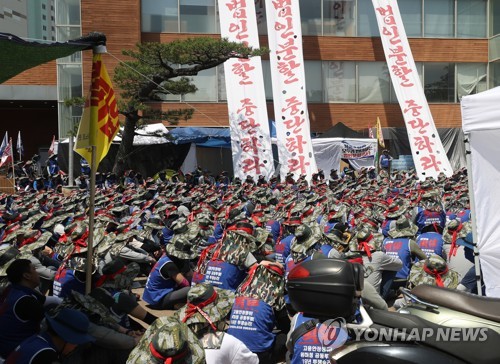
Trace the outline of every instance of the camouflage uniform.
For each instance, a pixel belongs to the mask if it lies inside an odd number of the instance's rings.
[[[284,290],[285,282],[282,273],[281,275],[270,269],[269,269],[262,265],[258,264],[255,269],[255,271],[248,276],[240,285],[237,290],[236,295],[259,299],[263,301],[272,307],[277,311],[283,309],[285,304],[284,299]]]

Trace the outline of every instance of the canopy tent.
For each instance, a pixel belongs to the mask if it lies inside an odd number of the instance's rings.
[[[363,138],[366,136],[362,133],[358,132],[350,128],[341,122],[339,122],[325,132],[321,134],[318,138]]]
[[[103,33],[92,33],[84,37],[62,43],[55,42],[51,43],[43,43],[32,41],[26,41],[14,35],[7,33],[0,33],[0,84],[28,69],[32,68],[55,59],[68,56],[76,52],[89,49],[99,44],[105,44],[106,38]]]
[[[331,170],[335,169],[339,170],[340,166],[340,161],[343,159],[349,160],[350,164],[356,169],[374,167],[375,163],[375,157],[377,149],[377,139],[371,139],[337,138],[317,138],[312,140],[314,153],[318,169],[322,169],[327,177]]]
[[[461,102],[463,130],[468,139],[470,150],[470,165],[468,170],[474,240],[479,250],[479,258],[487,296],[500,297],[500,246],[500,215],[497,210],[500,205],[500,195],[498,191],[500,187],[500,159],[498,155],[500,151],[500,110],[498,106],[500,102],[500,86],[493,89],[473,95],[463,97]]]

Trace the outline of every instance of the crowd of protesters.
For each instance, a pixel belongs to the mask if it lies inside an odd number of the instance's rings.
[[[78,177],[76,191],[63,193],[61,186],[20,182],[16,195],[0,195],[0,356],[8,363],[48,363],[59,360],[64,363],[161,363],[275,363],[287,360],[293,363],[328,363],[328,355],[318,342],[292,340],[294,328],[307,319],[294,310],[285,290],[287,275],[299,263],[313,259],[345,259],[362,264],[365,272],[365,286],[361,296],[364,305],[384,310],[399,308],[398,288],[415,286],[424,283],[472,292],[477,288],[472,262],[473,257],[466,169],[459,170],[450,178],[418,180],[413,171],[391,171],[383,167],[378,175],[374,169],[333,171],[327,176],[320,170],[309,183],[304,175],[296,178],[291,174],[284,177],[232,179],[224,172],[217,176],[200,168],[184,175],[160,173],[154,178],[146,178],[131,170],[119,178],[111,173],[97,175],[95,207],[94,250],[92,262],[87,262],[89,182],[85,173]],[[138,277],[147,277],[142,297],[137,297],[132,290],[140,285]],[[92,269],[91,293],[85,294],[86,269]],[[145,310],[138,300],[143,300],[151,310]],[[172,316],[164,310],[176,310]]]

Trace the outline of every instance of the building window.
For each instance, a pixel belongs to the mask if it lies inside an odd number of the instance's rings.
[[[422,0],[398,0],[398,4],[405,29],[406,33],[408,37],[422,37]]]
[[[454,38],[454,0],[436,0],[428,1],[430,0],[424,2],[424,14],[425,30],[424,35],[425,37],[446,38]]]
[[[198,89],[195,93],[183,95],[182,98],[183,101],[192,102],[216,102],[217,100],[218,93],[216,72],[216,68],[199,71],[198,75],[192,78],[192,82]]]
[[[359,94],[359,103],[390,103],[390,87],[391,83],[388,68],[386,62],[358,62],[358,72],[359,76],[358,80]]]
[[[486,38],[487,18],[486,12],[487,2],[486,0],[457,0],[457,38]]]
[[[180,15],[180,33],[194,33],[213,34],[216,32],[215,25],[216,24],[215,17],[216,12],[215,9],[215,0],[180,0],[180,5],[179,9]]]
[[[366,37],[379,37],[380,35],[376,18],[376,16],[372,0],[358,0],[357,20],[358,24],[358,31],[356,35]]]
[[[42,19],[45,20],[46,20],[46,15],[42,15]]]
[[[306,1],[300,1],[300,14],[302,26],[302,31],[303,35],[322,35],[321,12],[321,4],[322,0],[308,0]]]
[[[474,94],[487,90],[487,69],[486,64],[480,63],[457,63],[457,100],[461,100],[462,97],[467,95]]]
[[[324,35],[349,36],[356,36],[355,30],[356,28],[355,19],[355,0],[342,1],[328,0],[323,0],[323,29]]]
[[[454,86],[455,80],[454,63],[424,63],[424,80],[425,84],[424,88],[425,94],[429,103],[433,102],[442,103],[455,102],[455,95]]]
[[[304,66],[306,86],[306,91],[307,101],[310,102],[320,103],[323,102],[322,63],[321,61],[305,61]]]
[[[41,4],[41,7],[44,11],[46,9],[46,5],[45,4]]]
[[[43,24],[42,28],[45,32],[47,29],[48,28],[44,25]]]
[[[178,0],[142,0],[141,5],[141,26],[143,32],[151,32],[155,33],[168,32],[179,32],[178,13]]]
[[[325,102],[356,102],[356,63],[347,61],[325,61],[323,64],[324,90],[325,98]]]

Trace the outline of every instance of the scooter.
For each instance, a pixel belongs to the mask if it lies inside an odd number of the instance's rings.
[[[500,334],[500,299],[483,297],[460,291],[428,285],[420,285],[410,290],[405,288],[401,289],[405,303],[403,307],[397,311],[402,314],[411,314],[440,325],[451,327],[461,327],[465,328],[478,327],[487,327],[495,331]]]
[[[467,326],[457,327],[442,326],[415,315],[365,308],[360,302],[360,296],[363,285],[363,267],[358,264],[336,259],[321,259],[308,261],[297,265],[288,275],[287,288],[291,304],[296,311],[302,312],[304,316],[318,319],[317,333],[328,333],[326,341],[330,352],[329,356],[331,363],[344,364],[383,364],[429,364],[456,363],[487,364],[500,363],[500,334],[490,328],[478,325],[471,328]],[[324,336],[318,337],[321,343],[325,343]],[[339,327],[338,320],[344,320],[344,324]],[[341,341],[334,341],[339,337],[346,339]]]

